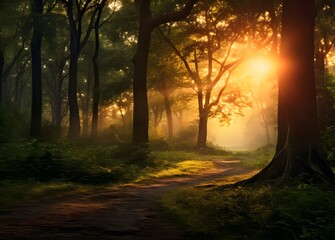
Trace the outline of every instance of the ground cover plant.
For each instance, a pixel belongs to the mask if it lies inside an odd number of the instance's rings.
[[[0,203],[3,207],[18,204],[27,200],[32,199],[41,198],[47,196],[60,194],[71,191],[76,191],[83,189],[91,188],[97,185],[103,185],[127,183],[153,178],[157,178],[189,175],[213,167],[213,163],[209,160],[223,156],[216,154],[206,154],[194,152],[178,151],[157,151],[151,152],[150,149],[124,145],[105,147],[100,147],[89,145],[76,145],[68,143],[60,143],[56,144],[48,143],[43,143],[36,141],[21,143],[8,143],[0,145],[0,192],[5,193],[0,195]]]
[[[335,235],[335,193],[330,190],[319,188],[306,184],[302,184],[292,187],[279,188],[267,186],[253,188],[249,187],[229,188],[221,186],[249,176],[240,176],[239,178],[235,177],[223,182],[217,182],[216,185],[192,187],[170,192],[163,197],[161,201],[170,216],[177,219],[188,231],[190,239],[253,239],[257,240],[264,239],[334,239]]]

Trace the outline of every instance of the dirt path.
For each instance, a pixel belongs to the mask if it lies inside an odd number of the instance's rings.
[[[97,239],[101,240],[110,239],[124,240],[129,239],[133,240],[142,239],[173,240],[186,239],[183,235],[182,229],[170,219],[165,218],[158,203],[159,197],[165,192],[174,188],[199,184],[199,183],[211,181],[215,179],[250,172],[251,170],[241,166],[237,160],[213,160],[216,167],[188,177],[178,177],[145,181],[139,183],[123,186],[107,188],[97,188],[88,192],[65,196],[45,201],[37,201],[28,203],[21,207],[7,212],[0,212],[0,239],[22,239],[37,240],[41,239],[56,240],[73,240],[86,239],[93,240]]]

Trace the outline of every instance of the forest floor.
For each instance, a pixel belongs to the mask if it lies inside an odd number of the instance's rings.
[[[182,239],[188,239],[180,225],[175,221],[166,215],[159,202],[160,197],[166,192],[181,187],[193,186],[202,183],[209,182],[231,176],[243,174],[253,171],[250,167],[243,166],[238,159],[213,159],[214,167],[192,175],[183,177],[175,177],[145,180],[134,184],[106,186],[97,186],[89,190],[55,196],[27,202],[20,206],[8,210],[0,211],[0,240],[19,239],[36,240],[41,239],[56,240],[60,239],[65,240],[88,239],[93,240],[97,239],[101,240],[114,239],[120,240],[137,239],[177,240]]]

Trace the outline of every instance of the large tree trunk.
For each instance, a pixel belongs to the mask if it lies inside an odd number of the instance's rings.
[[[284,0],[283,5],[282,34],[280,55],[282,64],[279,75],[278,131],[278,142],[276,152],[274,157],[270,164],[246,182],[286,184],[296,181],[294,180],[312,182],[328,182],[335,183],[335,178],[330,166],[325,159],[320,153],[318,143],[318,127],[315,84],[314,77],[314,29],[315,11],[314,0],[305,0],[302,8],[302,2],[299,0]]]
[[[42,79],[41,56],[41,48],[43,33],[42,17],[43,11],[43,0],[34,0],[32,8],[33,20],[34,29],[33,30],[33,36],[31,42],[31,49],[32,71],[32,96],[31,111],[31,115],[30,136],[36,138],[40,137],[41,131],[42,105]]]
[[[140,144],[147,143],[149,139],[148,136],[149,118],[147,90],[147,71],[149,51],[150,47],[151,29],[147,22],[150,20],[150,1],[140,1],[139,5],[140,17],[140,26],[138,38],[137,49],[133,60],[134,64],[134,81],[133,85],[134,101],[133,124],[133,140],[132,140],[134,144]]]

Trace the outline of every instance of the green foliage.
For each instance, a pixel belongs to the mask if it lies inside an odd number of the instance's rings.
[[[197,125],[195,124],[191,124],[191,125],[181,130],[175,140],[175,149],[184,150],[193,150],[196,144],[196,139],[198,132]]]
[[[209,188],[189,188],[168,193],[162,200],[163,206],[168,209],[169,213],[178,218],[187,228],[192,234],[192,239],[258,239],[333,239],[335,236],[335,193],[331,191],[319,189],[308,185],[301,185],[297,187],[278,189],[269,187],[249,188],[245,187],[239,188],[225,188],[219,187]]]
[[[330,162],[333,167],[335,164],[335,126],[328,126],[325,131],[322,132],[321,137],[321,142],[323,147],[327,154],[327,158]]]
[[[17,112],[15,110],[8,108],[4,107],[0,107],[0,143],[13,142],[23,140],[24,137],[27,137],[27,123],[23,121],[24,118]]]
[[[20,180],[30,179],[40,181],[48,181],[55,180],[68,181],[78,183],[88,183],[93,184],[126,181],[134,179],[140,175],[145,168],[150,158],[149,150],[137,149],[128,149],[127,154],[118,147],[106,147],[102,148],[96,147],[79,147],[69,144],[59,144],[61,145],[41,143],[35,141],[21,144],[5,144],[0,146],[0,179],[5,180],[11,179]]]

